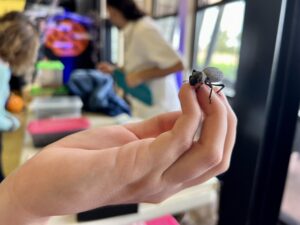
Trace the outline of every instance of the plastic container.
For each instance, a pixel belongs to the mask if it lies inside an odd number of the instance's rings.
[[[80,98],[76,96],[57,96],[53,97],[49,96],[50,97],[36,97],[32,102],[30,106],[30,110],[35,114],[36,118],[40,119],[45,118],[53,118],[62,117],[66,118],[71,117],[80,117],[81,115],[81,111],[83,104]]]
[[[64,65],[59,61],[47,61],[43,60],[45,61],[39,61],[37,64],[37,79],[36,81],[40,86],[45,87],[58,87],[62,85],[63,85],[63,75]]]
[[[59,118],[53,119],[35,120],[29,123],[27,129],[32,137],[34,147],[43,147],[56,141],[66,136],[79,131],[89,128],[90,124],[88,119],[82,117],[80,118],[63,118],[65,119]]]
[[[30,90],[30,95],[33,96],[63,96],[68,95],[68,89],[64,86],[62,86],[55,88],[48,87],[50,88],[41,87],[37,85],[33,85]]]

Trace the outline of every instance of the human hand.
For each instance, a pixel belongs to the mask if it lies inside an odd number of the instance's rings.
[[[143,81],[141,77],[141,74],[137,72],[133,73],[130,73],[126,75],[126,84],[130,87],[135,87],[142,83]]]
[[[107,62],[102,62],[97,64],[97,69],[104,73],[112,74],[117,67],[114,65]]]
[[[180,99],[182,107],[182,112],[167,113],[142,122],[129,124],[122,126],[113,126],[87,130],[67,137],[49,146],[23,166],[6,180],[6,187],[15,203],[26,212],[27,218],[43,218],[55,215],[74,213],[105,205],[141,202],[147,202],[156,203],[183,189],[203,182],[210,178],[223,172],[228,168],[235,138],[237,120],[224,95],[213,93],[212,104],[208,102],[209,89],[204,85],[196,91],[186,83],[180,90]],[[194,137],[203,117],[200,139],[194,141]],[[11,213],[11,217],[15,217],[15,210]]]

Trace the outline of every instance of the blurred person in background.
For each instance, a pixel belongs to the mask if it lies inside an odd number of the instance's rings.
[[[39,44],[39,36],[37,31],[34,26],[24,14],[17,12],[11,12],[0,17],[0,133],[6,131],[13,131],[19,127],[19,121],[11,114],[6,109],[6,104],[10,94],[9,82],[11,77],[11,73],[18,74],[25,74],[28,69],[32,68],[35,61]],[[1,160],[0,161],[0,171],[2,171]],[[0,146],[0,157],[1,155],[1,144]]]
[[[107,7],[109,18],[113,25],[124,32],[124,65],[122,69],[106,62],[102,62],[98,64],[98,68],[101,72],[112,74],[117,70],[122,70],[125,77],[126,83],[129,87],[135,87],[141,84],[145,84],[150,90],[152,101],[151,106],[147,106],[133,97],[129,98],[133,108],[133,115],[144,118],[163,112],[173,111],[179,109],[179,102],[177,98],[178,89],[174,73],[184,69],[183,63],[176,51],[172,49],[171,45],[164,39],[154,21],[136,6],[133,0],[107,0]]]

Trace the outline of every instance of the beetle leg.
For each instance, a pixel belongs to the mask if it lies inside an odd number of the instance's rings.
[[[219,93],[223,88],[224,90],[225,86],[224,84],[214,84],[214,86],[217,86],[221,88],[215,93]]]
[[[211,100],[213,87],[211,83],[207,81],[205,81],[205,84],[210,87],[209,101],[211,105]]]

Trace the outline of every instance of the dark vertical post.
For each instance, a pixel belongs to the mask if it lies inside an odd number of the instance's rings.
[[[252,211],[249,224],[254,225],[276,224],[278,220],[285,183],[290,159],[297,120],[300,96],[300,47],[299,43],[300,37],[300,1],[296,0],[290,0],[286,2],[285,18],[283,22],[283,29],[278,61],[275,65],[271,79],[271,86],[268,98],[266,124],[263,141],[261,147],[256,175],[256,183],[253,195],[252,204]]]
[[[152,0],[152,6],[151,11],[152,15],[150,16],[154,17],[158,15],[156,15],[157,8],[157,4],[158,6],[157,0]]]
[[[266,121],[266,105],[271,73],[274,61],[275,50],[281,9],[283,0],[247,0],[246,3],[243,34],[240,55],[240,62],[238,70],[238,75],[236,83],[236,95],[233,100],[232,105],[239,119],[237,138],[230,169],[222,178],[222,185],[220,203],[219,225],[248,225],[250,210],[251,195],[254,187],[256,166],[261,144],[262,143]]]
[[[200,33],[203,22],[204,16],[204,12],[202,11],[200,12],[196,12],[195,15],[196,19],[195,20],[195,26],[194,33],[195,31],[194,38],[195,36],[193,43],[193,47],[194,51],[192,51],[193,56],[192,57],[193,61],[192,62],[191,68],[199,69],[198,67],[197,58],[198,58],[199,44]],[[197,8],[194,9],[197,10]]]

